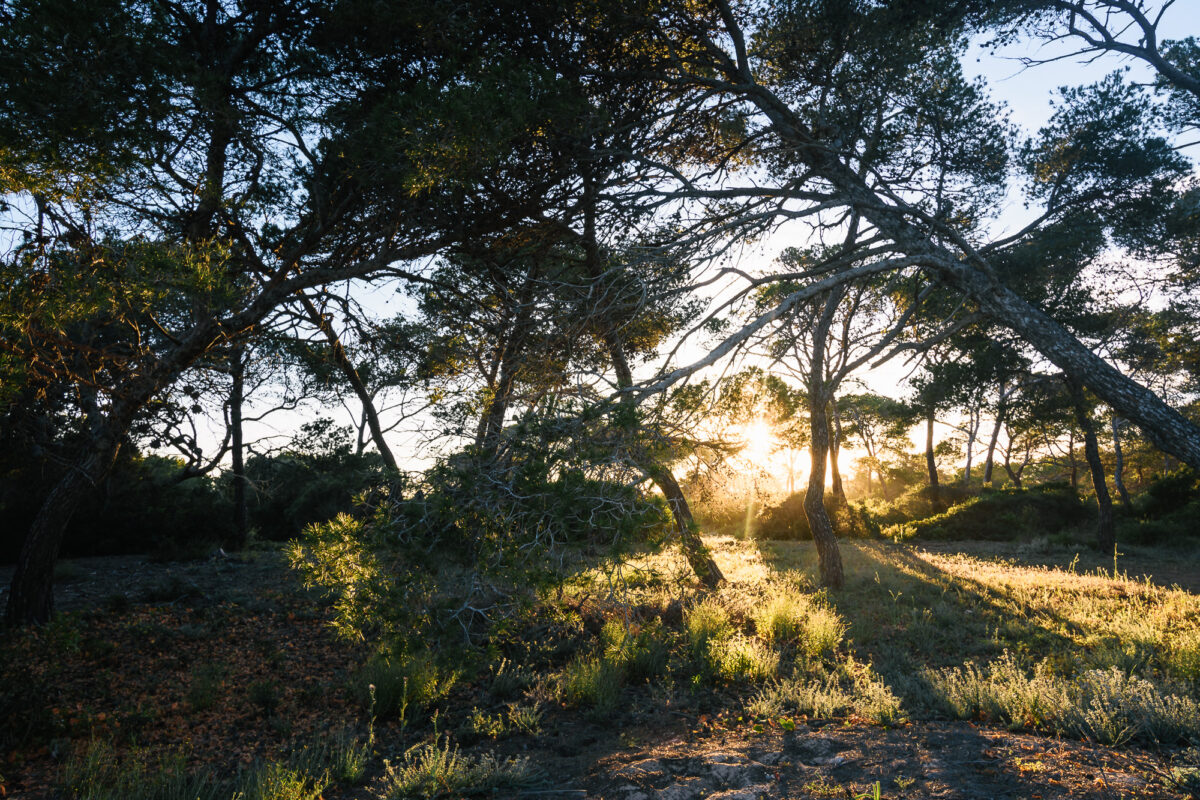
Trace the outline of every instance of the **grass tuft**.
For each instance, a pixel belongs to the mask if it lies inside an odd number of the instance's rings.
[[[606,659],[593,657],[580,657],[569,663],[558,677],[557,686],[557,696],[564,702],[575,705],[589,705],[599,712],[606,712],[614,709],[620,696],[624,680],[623,669],[621,665]]]
[[[431,653],[424,651],[413,654],[405,655],[380,654],[374,657],[361,669],[353,683],[353,691],[366,708],[374,704],[374,712],[380,719],[397,718],[403,720],[418,714],[430,705],[445,697],[457,681],[460,673],[440,668]]]
[[[740,636],[715,641],[710,647],[709,656],[715,675],[721,679],[734,683],[759,682],[774,677],[777,672],[780,658],[779,653],[755,639]]]
[[[707,598],[689,608],[685,615],[685,630],[693,655],[698,658],[703,658],[707,653],[712,643],[721,641],[732,634],[732,624],[729,612],[719,601],[713,598]]]
[[[1002,722],[1012,728],[1040,730],[1092,739],[1114,747],[1136,741],[1167,744],[1200,742],[1200,704],[1190,697],[1175,693],[1144,678],[1128,675],[1116,667],[1088,670],[1073,681],[1052,672],[1045,660],[1030,675],[1007,654],[982,669],[974,664],[928,673],[929,684],[951,714],[963,718]]]
[[[497,790],[527,785],[533,779],[533,771],[527,759],[511,759],[501,760],[490,754],[473,757],[463,756],[447,737],[443,742],[428,743],[416,746],[405,754],[402,762],[394,765],[385,761],[386,797],[390,800],[405,800],[421,798],[457,797],[493,793]]]

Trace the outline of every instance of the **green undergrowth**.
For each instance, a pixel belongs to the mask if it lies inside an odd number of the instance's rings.
[[[1010,540],[1051,534],[1080,525],[1087,517],[1087,510],[1074,490],[1068,484],[1048,483],[1026,488],[987,489],[942,513],[913,521],[903,522],[883,528],[883,535],[895,541],[905,541],[913,539],[942,540]]]
[[[381,730],[381,746],[348,734],[298,746],[287,757],[245,769],[235,777],[185,769],[182,755],[121,754],[98,741],[62,769],[63,796],[101,800],[119,797],[200,800],[314,798],[366,780],[359,794],[376,798],[500,796],[535,790],[547,780],[530,762],[496,754],[540,750],[586,729],[614,737],[638,719],[709,717],[791,729],[804,722],[833,720],[886,726],[927,719],[959,719],[1122,746],[1131,744],[1200,745],[1200,598],[1188,592],[1126,578],[1112,571],[1027,567],[1008,561],[928,552],[883,540],[842,544],[847,585],[839,591],[819,590],[816,555],[810,543],[708,540],[727,582],[713,592],[699,588],[676,553],[645,553],[614,569],[610,563],[584,569],[556,587],[542,588],[518,604],[486,606],[491,625],[473,628],[452,617],[441,630],[430,622],[412,635],[379,638],[344,685],[363,730]],[[204,681],[222,678],[198,668],[188,704],[208,703]],[[451,569],[426,576],[443,593],[462,586],[459,573]],[[343,619],[347,609],[326,606],[326,614]],[[64,652],[81,645],[61,634]]]
[[[1187,591],[1123,577],[1108,570],[1082,573],[1073,564],[1066,568],[1023,567],[1010,562],[930,553],[888,543],[843,545],[847,587],[829,595],[830,609],[846,624],[847,657],[870,663],[882,684],[899,699],[903,712],[914,718],[943,717],[983,720],[1011,727],[1114,743],[1200,743],[1200,597]],[[846,692],[847,681],[830,682],[828,675],[813,673],[778,689],[800,713],[829,714],[849,706],[837,691]],[[811,580],[817,575],[815,553],[809,548],[780,544],[762,548],[764,570]],[[762,710],[778,713],[780,704],[761,694]],[[864,695],[865,682],[850,693]]]
[[[65,796],[77,800],[317,800],[331,785],[352,786],[363,781],[370,756],[372,736],[358,737],[348,731],[341,731],[298,746],[283,760],[258,762],[230,776],[226,771],[209,768],[189,769],[185,752],[181,750],[162,752],[134,749],[120,754],[110,743],[100,739],[93,740],[66,761],[60,771],[59,784]]]

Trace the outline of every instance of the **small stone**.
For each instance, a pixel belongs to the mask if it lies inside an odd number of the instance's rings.
[[[659,777],[663,775],[665,771],[662,763],[656,759],[647,759],[629,764],[616,771],[615,775],[632,779],[647,779]]]

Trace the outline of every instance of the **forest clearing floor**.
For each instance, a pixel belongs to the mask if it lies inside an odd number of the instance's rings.
[[[554,689],[588,652],[583,646],[561,673],[530,674],[516,692],[537,714],[524,728],[500,723],[517,706],[498,694],[496,663],[472,662],[452,689],[419,719],[377,721],[365,772],[358,780],[290,793],[247,792],[246,800],[408,797],[384,764],[411,764],[415,746],[449,753],[452,736],[465,760],[489,752],[500,764],[528,759],[523,780],[483,791],[481,796],[634,800],[857,798],[887,798],[1181,798],[1200,786],[1200,752],[1181,748],[1191,733],[1165,744],[1133,738],[1111,745],[1050,730],[1041,722],[947,716],[945,700],[924,700],[938,672],[1017,657],[1050,675],[1076,676],[1086,669],[1190,670],[1200,624],[1199,569],[1194,557],[1147,549],[1121,555],[1114,578],[1109,557],[1015,545],[947,543],[843,542],[848,587],[820,600],[845,622],[832,653],[801,657],[798,645],[780,645],[774,681],[764,676],[722,679],[665,666],[659,678],[623,680],[608,701],[579,699]],[[183,563],[158,563],[132,556],[64,561],[58,572],[59,620],[36,630],[0,636],[0,798],[74,797],[66,787],[88,749],[103,741],[122,760],[153,762],[174,753],[188,771],[206,770],[221,781],[348,731],[363,736],[370,716],[350,686],[370,652],[332,635],[326,603],[301,585],[280,551],[264,551]],[[685,624],[695,593],[676,554],[646,555],[600,575],[568,599],[581,631],[595,631],[614,619]],[[812,594],[817,565],[810,543],[752,543],[713,537],[707,540],[729,581],[719,597],[736,631],[763,630],[762,607],[782,585]],[[797,701],[797,686],[820,683],[827,694]],[[686,661],[686,634],[678,634],[669,659]],[[470,793],[446,783],[427,794],[452,798]],[[0,584],[7,586],[12,568],[0,567]]]

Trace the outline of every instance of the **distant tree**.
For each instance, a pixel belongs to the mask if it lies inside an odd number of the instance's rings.
[[[839,405],[852,423],[847,429],[847,434],[858,437],[867,453],[864,459],[868,482],[866,491],[871,492],[871,472],[877,475],[881,494],[884,499],[890,499],[886,462],[889,453],[904,453],[908,448],[908,432],[913,423],[914,410],[901,401],[886,396],[869,393],[845,395],[839,399]]]

